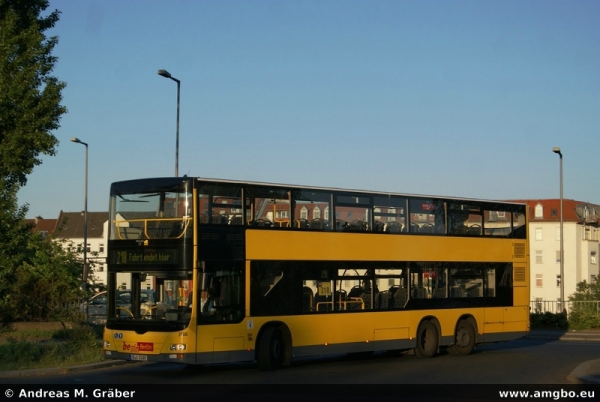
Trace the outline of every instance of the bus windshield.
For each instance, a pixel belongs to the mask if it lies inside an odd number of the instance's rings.
[[[120,272],[117,276],[117,281],[120,286],[114,293],[109,294],[109,299],[115,302],[109,312],[109,318],[113,320],[134,321],[174,322],[185,323],[189,322],[191,315],[193,282],[190,277],[180,277],[160,278],[160,273]]]
[[[168,187],[163,186],[158,188],[150,185],[139,189],[133,186],[124,191],[113,185],[111,200],[111,219],[112,225],[111,240],[150,239],[181,238],[186,236],[191,232],[186,229],[190,228],[192,210],[191,193],[182,183],[174,183]]]

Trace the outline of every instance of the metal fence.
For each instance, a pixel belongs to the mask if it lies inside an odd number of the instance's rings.
[[[570,313],[576,311],[584,312],[594,314],[600,314],[600,301],[565,301],[564,306],[567,313]],[[536,300],[530,302],[530,309],[531,313],[559,313],[563,311],[563,303],[559,301],[546,301]]]

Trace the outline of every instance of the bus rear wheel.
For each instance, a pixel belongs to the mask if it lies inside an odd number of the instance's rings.
[[[283,339],[280,331],[274,327],[267,327],[259,340],[258,349],[258,354],[257,358],[258,362],[258,366],[260,370],[273,370],[281,367],[283,359],[284,349]]]
[[[468,355],[472,353],[475,347],[476,337],[475,330],[473,326],[469,321],[465,320],[461,320],[458,324],[456,331],[455,339],[455,343],[447,349],[450,354],[455,355]]]
[[[417,333],[417,344],[415,350],[415,355],[422,358],[430,358],[436,355],[438,349],[439,343],[439,334],[436,326],[430,321],[423,321],[419,326]]]

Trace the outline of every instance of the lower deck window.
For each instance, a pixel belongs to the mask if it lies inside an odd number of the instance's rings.
[[[251,315],[256,316],[303,314],[321,314],[335,312],[357,312],[369,310],[392,310],[463,307],[504,306],[512,305],[512,263],[435,263],[413,262],[384,263],[370,262],[276,261],[251,261]]]

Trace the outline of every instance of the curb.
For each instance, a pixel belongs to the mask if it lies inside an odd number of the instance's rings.
[[[587,332],[571,332],[549,331],[531,331],[525,338],[532,339],[546,339],[566,341],[573,341],[600,342],[600,332],[593,331]]]
[[[135,363],[138,362],[133,362],[121,360],[109,360],[105,361],[75,366],[62,367],[39,369],[18,370],[8,371],[0,371],[0,378],[14,378],[34,376],[40,376],[58,374],[63,374],[109,367]]]
[[[596,359],[598,360],[593,360],[582,363],[574,369],[571,373],[569,377],[575,378],[579,380],[584,383],[592,384],[600,384],[600,377],[596,375],[597,376],[590,376],[586,373],[591,372],[595,365],[596,366],[600,367],[600,359]]]

